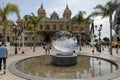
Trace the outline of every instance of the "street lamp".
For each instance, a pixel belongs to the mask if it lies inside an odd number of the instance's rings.
[[[18,36],[18,47],[20,50],[20,36]]]
[[[15,35],[15,54],[19,53],[17,51],[17,33],[18,29],[17,31],[17,25],[15,24],[13,24],[13,31]]]
[[[80,31],[83,31],[83,27],[80,27],[79,34],[79,49],[81,52],[81,45],[82,45],[81,43],[82,39],[81,41],[82,32]]]
[[[25,28],[25,23],[22,23],[22,47],[24,50],[24,46],[25,38],[25,33],[24,26]]]
[[[99,31],[99,35],[98,33],[99,39],[99,47],[98,48],[100,53],[101,51],[101,37],[100,39],[102,27],[104,25],[100,24],[98,31]]]

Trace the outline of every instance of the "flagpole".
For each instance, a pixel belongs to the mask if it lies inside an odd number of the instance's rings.
[[[90,33],[91,35],[91,39],[92,47],[94,47],[94,31],[95,33],[94,28],[94,22],[92,20],[91,27]]]

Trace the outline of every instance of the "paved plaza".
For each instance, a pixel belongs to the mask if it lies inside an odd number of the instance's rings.
[[[16,76],[9,72],[8,67],[11,63],[17,60],[24,58],[35,56],[44,55],[45,53],[43,47],[36,47],[36,51],[34,52],[33,53],[33,49],[29,47],[24,47],[24,48],[25,53],[23,55],[22,53],[23,49],[18,50],[18,54],[15,55],[14,52],[14,46],[9,47],[8,45],[9,56],[7,60],[7,70],[5,75],[4,73],[4,75],[0,73],[0,80],[25,80],[21,78]],[[76,49],[75,51],[80,53],[78,54],[92,54],[92,48],[86,46],[81,48],[83,49],[80,51],[78,50],[80,49]],[[108,53],[108,48],[104,48],[104,49],[105,50],[100,53],[95,51],[95,54],[93,55],[97,54],[105,56],[110,56],[109,51]],[[118,54],[116,54],[116,50],[114,49],[113,49],[113,55],[119,57],[120,57],[120,49],[119,49],[118,53],[119,52]],[[57,52],[53,49],[51,49],[51,54],[55,54]],[[120,77],[116,78],[111,80],[120,80]]]

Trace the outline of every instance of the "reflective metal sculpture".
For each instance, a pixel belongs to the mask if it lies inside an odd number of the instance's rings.
[[[59,31],[61,32],[57,32],[54,36],[52,40],[52,46],[63,54],[65,54],[73,52],[77,46],[77,40],[75,36],[69,32],[65,31]]]

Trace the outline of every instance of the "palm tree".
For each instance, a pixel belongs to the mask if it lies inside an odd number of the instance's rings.
[[[11,26],[14,22],[13,20],[7,20],[6,22],[7,26]],[[2,26],[2,21],[0,21],[0,26]]]
[[[72,22],[79,25],[83,22],[84,18],[84,14],[86,14],[86,12],[84,11],[79,11],[77,15],[76,15],[72,18]]]
[[[0,27],[2,25],[2,21],[0,19]]]
[[[80,29],[82,29],[84,24],[89,23],[90,23],[91,20],[89,15],[87,18],[84,18],[84,15],[87,13],[84,11],[79,11],[79,13],[73,17],[71,21],[74,23],[72,24],[75,24],[76,29],[82,30]]]
[[[78,42],[80,49],[81,52],[81,42],[80,44],[81,41],[81,36],[80,38],[81,34],[81,30],[84,28],[82,27],[85,22],[87,22],[87,19],[84,18],[84,14],[86,14],[86,12],[84,11],[79,11],[77,15],[75,15],[72,19],[72,21],[75,25],[75,30],[79,30],[80,31],[79,38],[80,40],[77,40],[80,42]]]
[[[7,17],[11,14],[15,14],[13,13],[17,14],[18,18],[19,16],[19,9],[17,5],[16,4],[8,3],[7,3],[5,7],[0,7],[0,19],[2,23],[3,29],[3,39],[6,43],[6,35],[7,21]]]
[[[34,27],[30,20],[31,16],[32,15],[26,15],[25,14],[24,19],[26,23],[25,30],[30,31],[30,33],[33,33],[34,29]],[[31,48],[32,46],[31,42],[32,43],[34,43],[33,40],[33,36],[31,34],[30,45]]]
[[[110,53],[112,56],[112,19],[113,21],[112,16],[115,11],[116,11],[119,6],[119,4],[118,0],[110,0],[112,1],[108,1],[105,5],[98,4],[100,5],[97,5],[94,9],[96,10],[89,16],[102,16],[102,18],[109,17],[110,29]]]
[[[18,29],[17,25],[14,23],[11,25],[13,27],[13,31],[12,31],[14,34],[15,46],[15,54],[18,54],[17,49],[17,41]]]
[[[30,23],[32,23],[34,27],[33,33],[34,37],[33,41],[34,39],[33,52],[35,52],[35,44],[36,38],[35,40],[37,28],[38,27],[38,23],[40,23],[41,19],[45,16],[38,16],[40,17],[33,15],[35,14],[31,13],[32,14],[30,18]]]

